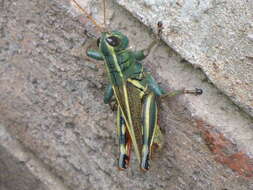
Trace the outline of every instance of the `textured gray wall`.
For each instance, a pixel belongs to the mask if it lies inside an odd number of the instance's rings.
[[[19,187],[23,190],[25,180],[31,175],[39,181],[44,189],[71,189],[75,190],[94,189],[195,189],[199,190],[203,189],[240,189],[244,190],[253,189],[251,161],[250,157],[252,134],[251,127],[252,119],[235,106],[232,102],[211,84],[200,70],[196,69],[180,55],[164,44],[155,49],[149,57],[142,64],[151,71],[156,79],[167,90],[185,87],[202,87],[205,92],[201,97],[189,96],[182,96],[160,103],[160,122],[165,132],[165,145],[162,151],[154,157],[150,171],[144,174],[140,171],[134,155],[132,159],[131,166],[126,172],[119,172],[116,167],[116,161],[118,150],[115,123],[115,115],[108,106],[103,104],[103,93],[107,81],[104,69],[103,63],[89,60],[83,56],[84,49],[92,40],[85,35],[85,30],[99,35],[93,25],[88,23],[84,17],[72,16],[73,11],[67,1],[34,0],[12,0],[2,2],[1,6],[0,71],[0,121],[1,125],[0,136],[0,160],[4,160],[9,155],[14,163],[21,162],[22,167],[18,167],[9,162],[2,162],[1,168],[7,168],[16,169],[26,177],[20,179]],[[123,31],[129,36],[132,47],[138,49],[146,47],[153,38],[149,30],[122,8],[115,3],[110,1],[107,5],[108,24],[111,28]],[[95,11],[93,16],[101,20],[100,11],[102,6],[101,1],[92,1],[92,6],[89,10]],[[6,170],[4,175],[9,174]],[[32,179],[30,188],[33,184]],[[7,188],[11,190],[16,188]]]

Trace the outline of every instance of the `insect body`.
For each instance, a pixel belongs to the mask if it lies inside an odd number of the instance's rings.
[[[104,102],[107,104],[111,102],[113,96],[115,97],[117,106],[117,127],[119,142],[119,156],[118,167],[121,169],[125,169],[128,167],[130,158],[131,146],[133,147],[142,170],[147,171],[150,165],[149,162],[153,148],[157,146],[161,146],[160,140],[162,135],[157,122],[157,115],[158,111],[157,104],[157,99],[160,97],[172,96],[184,93],[201,94],[202,90],[201,89],[189,90],[179,90],[167,93],[159,86],[151,75],[145,70],[140,62],[147,56],[152,48],[157,44],[158,40],[155,40],[145,49],[137,51],[133,51],[128,48],[129,42],[128,37],[118,31],[113,31],[111,32],[102,32],[101,37],[97,40],[98,50],[99,51],[91,50],[86,51],[88,56],[94,59],[104,61],[109,80],[104,97]],[[162,25],[160,21],[158,24],[158,34],[161,34]]]
[[[157,97],[166,96],[164,90],[160,88],[151,75],[147,72],[145,70],[140,62],[142,60],[147,56],[151,48],[155,45],[155,41],[146,49],[135,51],[128,49],[129,40],[125,35],[117,31],[111,32],[103,32],[98,42],[99,51],[88,50],[87,55],[92,58],[105,61],[106,69],[108,74],[109,82],[104,98],[104,103],[110,103],[110,102],[114,94],[117,104],[117,124],[120,150],[119,161],[118,165],[120,169],[126,169],[129,164],[131,143],[133,146],[140,164],[141,169],[145,170],[149,170],[149,162],[153,145],[161,145],[159,141],[161,133],[160,129],[157,123]],[[182,90],[167,94],[169,96],[182,93],[191,93],[200,94],[203,92],[199,89],[194,91],[188,91]]]

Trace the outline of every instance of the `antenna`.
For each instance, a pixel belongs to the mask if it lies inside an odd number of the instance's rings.
[[[90,14],[88,14],[86,10],[80,6],[76,0],[71,0],[78,9],[82,12],[83,12],[86,17],[100,30],[100,32],[104,30],[95,20]],[[105,9],[104,11],[104,24],[105,22]],[[103,0],[104,2],[104,10],[105,8],[105,0]]]
[[[104,14],[104,27],[107,28],[106,25],[106,5],[105,0],[103,0],[103,4]]]

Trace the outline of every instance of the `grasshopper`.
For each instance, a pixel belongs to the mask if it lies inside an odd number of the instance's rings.
[[[160,141],[162,134],[159,126],[157,117],[158,113],[158,108],[157,103],[159,98],[170,97],[182,94],[193,94],[198,95],[202,94],[202,89],[187,90],[183,89],[174,91],[168,93],[160,87],[149,72],[148,73],[141,63],[149,54],[151,50],[159,41],[163,27],[161,22],[158,22],[158,37],[146,48],[138,51],[134,51],[129,48],[129,41],[128,37],[119,31],[105,31],[101,32],[101,36],[97,40],[97,44],[98,50],[92,50],[90,49],[86,51],[87,56],[99,61],[104,61],[109,81],[104,96],[104,103],[109,105],[112,101],[114,96],[116,100],[117,112],[117,126],[119,145],[119,151],[118,168],[122,170],[126,169],[129,165],[131,149],[132,145],[142,170],[147,171],[150,167],[150,160],[152,152],[155,147],[161,147],[162,143]],[[76,6],[84,12],[83,8],[78,5],[76,1],[72,0]]]

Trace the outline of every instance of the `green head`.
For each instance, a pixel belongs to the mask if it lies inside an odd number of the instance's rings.
[[[106,56],[106,55],[110,55],[114,52],[116,53],[127,48],[129,44],[129,40],[128,39],[125,35],[118,31],[113,31],[111,32],[103,32],[100,38],[98,39],[97,44],[101,52]]]

